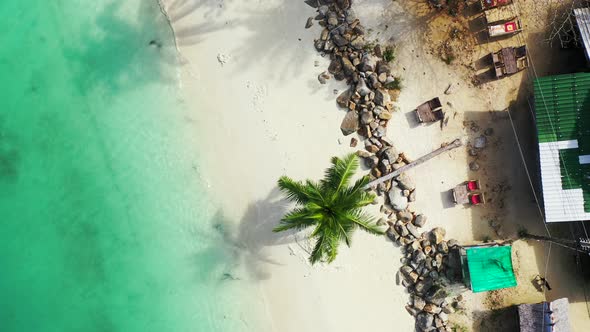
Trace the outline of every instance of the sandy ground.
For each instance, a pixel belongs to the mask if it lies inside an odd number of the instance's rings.
[[[182,74],[186,102],[192,109],[186,120],[193,123],[201,138],[196,150],[203,158],[202,171],[225,219],[233,226],[234,236],[247,253],[245,263],[251,266],[242,277],[250,281],[258,292],[253,302],[261,306],[260,331],[413,331],[414,320],[404,309],[408,296],[395,282],[401,252],[389,242],[360,232],[355,235],[352,250],[343,249],[333,265],[310,267],[305,258],[309,244],[300,236],[278,236],[269,232],[288,207],[276,190],[276,181],[283,173],[297,179],[321,177],[330,157],[354,151],[340,132],[339,124],[345,113],[336,107],[334,90],[343,91],[344,83],[330,81],[325,85],[318,84],[317,75],[327,68],[329,62],[313,49],[313,40],[321,32],[316,23],[310,30],[304,29],[305,20],[316,12],[301,1],[289,0],[248,1],[228,0],[164,0],[166,8],[176,34],[179,50],[184,63]],[[448,236],[464,243],[515,237],[520,226],[541,236],[545,232],[519,152],[506,108],[510,106],[516,129],[535,182],[534,150],[529,107],[531,70],[499,81],[490,81],[485,57],[491,50],[528,41],[538,75],[553,73],[550,60],[557,52],[540,43],[543,24],[539,17],[539,6],[525,1],[515,10],[534,8],[523,14],[524,24],[529,30],[518,37],[491,42],[478,37],[477,15],[473,13],[452,19],[432,10],[421,0],[356,0],[354,7],[362,23],[371,29],[370,38],[397,47],[394,69],[404,80],[397,111],[389,124],[388,136],[409,156],[418,157],[458,137],[468,144],[490,127],[494,133],[487,137],[487,147],[476,157],[469,156],[466,149],[457,149],[409,172],[417,183],[417,201],[411,208],[430,217],[428,227],[443,226]],[[545,274],[555,288],[546,294],[547,299],[570,296],[574,331],[590,331],[590,321],[580,289],[582,285],[570,252],[553,246],[547,263],[548,245],[519,241],[514,244],[514,258],[519,286],[510,290],[465,296],[469,309],[451,318],[467,330],[498,331],[503,316],[488,310],[505,308],[518,303],[543,301],[545,295],[537,291],[530,281],[536,274]],[[481,180],[489,202],[485,207],[470,208],[453,206],[449,189],[472,177]],[[437,124],[418,127],[411,112],[419,103],[439,95],[449,117],[448,123],[443,129]],[[468,164],[475,159],[480,165],[479,172],[470,172]],[[454,56],[449,65],[443,61],[451,52]],[[449,85],[453,86],[453,94],[443,94]]]

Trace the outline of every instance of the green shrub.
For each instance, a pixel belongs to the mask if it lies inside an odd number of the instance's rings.
[[[389,46],[388,46],[383,53],[383,58],[386,62],[390,62],[394,60],[395,58],[395,51],[393,47]]]
[[[401,90],[402,88],[402,81],[401,77],[397,76],[394,76],[394,81],[388,83],[384,85],[385,88],[389,90]]]

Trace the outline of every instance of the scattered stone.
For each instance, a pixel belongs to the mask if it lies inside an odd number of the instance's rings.
[[[412,221],[413,217],[412,213],[411,213],[408,211],[401,211],[397,213],[398,220],[399,220],[405,224],[406,224]]]
[[[484,135],[488,136],[492,136],[494,133],[494,129],[490,127],[490,128],[485,129],[484,134]]]
[[[376,129],[372,131],[373,135],[373,136],[378,137],[382,137],[386,135],[386,131],[385,127],[381,126],[377,126],[377,128],[374,128]]]
[[[415,202],[416,200],[416,192],[414,189],[414,192],[413,190],[408,198],[408,201],[411,202]]]
[[[451,239],[447,241],[447,244],[449,248],[451,248],[459,246],[459,245],[458,241],[454,239]]]
[[[403,196],[401,190],[397,189],[393,189],[389,191],[389,195],[390,204],[394,210],[398,211],[402,211],[406,209],[408,205],[408,201],[406,197]]]
[[[410,191],[408,190],[402,190],[402,193],[404,197],[409,197],[410,193]]]
[[[470,148],[468,151],[469,155],[473,157],[477,156],[479,153],[479,151],[478,150],[474,148]]]
[[[410,234],[416,238],[420,238],[420,233],[416,227],[416,226],[411,223],[408,223],[406,226],[407,229]]]
[[[444,254],[447,254],[449,250],[448,245],[446,241],[441,241],[438,245],[438,251]]]
[[[340,94],[337,98],[337,102],[339,106],[344,108],[348,107],[348,105],[352,95],[352,91],[353,90],[349,89]]]
[[[470,170],[475,172],[479,170],[480,168],[480,164],[475,161],[471,161],[473,162],[470,162],[469,166]]]
[[[416,295],[413,295],[413,305],[417,310],[422,311],[424,308],[426,304],[426,301],[420,297]]]
[[[361,123],[365,125],[367,125],[374,121],[373,115],[372,112],[363,112],[361,115]]]
[[[313,17],[309,17],[307,20],[306,25],[305,23],[305,28],[307,29],[311,27],[313,24]]]
[[[421,214],[417,215],[413,222],[414,225],[418,227],[423,227],[425,224],[427,220],[427,217],[424,215]]]
[[[359,81],[357,84],[356,89],[355,91],[360,94],[359,95],[363,97],[369,94],[371,91],[367,86],[365,80],[363,79],[359,79]]]
[[[327,80],[331,78],[330,74],[326,71],[325,71],[318,76],[318,81],[322,84],[326,84]]]
[[[396,241],[399,239],[400,235],[393,226],[391,226],[387,229],[386,233],[387,237],[391,240],[395,242]]]
[[[323,16],[327,16],[326,15],[329,11],[329,7],[327,5],[323,5],[318,8],[318,10],[319,14]]]
[[[424,294],[433,286],[433,282],[432,279],[428,278],[424,278],[426,279],[420,281],[416,283],[415,288],[416,292],[420,294]]]
[[[356,147],[358,143],[358,140],[357,139],[353,137],[352,139],[351,137],[350,143],[350,147]]]
[[[341,35],[339,34],[334,34],[332,37],[332,41],[339,47],[341,47],[346,45],[350,42],[348,40]]]
[[[433,242],[438,245],[440,243],[444,240],[444,236],[446,235],[446,231],[445,229],[440,227],[436,227],[430,231],[430,237]]]
[[[389,162],[393,164],[397,159],[398,157],[398,153],[395,149],[394,147],[390,146],[382,151],[381,156],[389,160]],[[383,141],[383,138],[381,138],[381,141]]]
[[[434,304],[430,303],[427,303],[423,309],[423,311],[424,311],[428,313],[435,314],[439,313],[441,310],[439,307]]]
[[[364,150],[357,150],[356,153],[357,156],[361,158],[367,158],[371,156],[371,153],[368,152]]]
[[[365,164],[368,168],[372,168],[376,167],[379,161],[379,159],[377,156],[373,155],[364,159],[365,163]]]
[[[391,103],[390,96],[388,92],[384,90],[379,89],[375,91],[375,98],[374,100],[376,104],[384,107],[389,104]]]
[[[401,173],[396,179],[398,183],[400,188],[403,189],[411,190],[415,190],[415,184],[413,180],[405,173]]]
[[[355,111],[351,111],[347,113],[342,122],[340,127],[342,132],[345,136],[349,135],[355,132],[359,129],[359,119],[358,115]]]

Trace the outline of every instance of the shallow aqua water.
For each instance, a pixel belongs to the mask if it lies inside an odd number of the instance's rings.
[[[185,118],[186,110],[178,96],[177,65],[170,31],[155,1],[137,0],[123,2],[59,0],[5,0],[0,2],[0,199],[0,331],[236,331],[234,318],[227,317],[230,310],[222,276],[232,258],[232,253],[222,244],[223,234],[210,225],[214,213],[198,174],[198,153],[190,146],[190,127]],[[148,44],[152,39],[161,44],[161,48]]]

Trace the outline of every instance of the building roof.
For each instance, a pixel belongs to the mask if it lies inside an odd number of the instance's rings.
[[[587,60],[590,61],[590,8],[578,8],[573,11],[583,43]]]
[[[522,304],[518,306],[518,311],[520,328],[520,332],[570,332],[570,326],[568,310],[569,308],[569,303],[567,298],[562,298],[551,302],[545,302],[534,304]]]
[[[539,146],[539,156],[546,222],[557,222],[590,220],[590,73],[571,74],[546,77],[535,79],[534,86],[536,123]]]
[[[495,246],[491,247],[476,247],[466,248],[467,263],[472,292],[480,292],[512,287],[517,285],[512,263],[511,254],[511,246]]]

